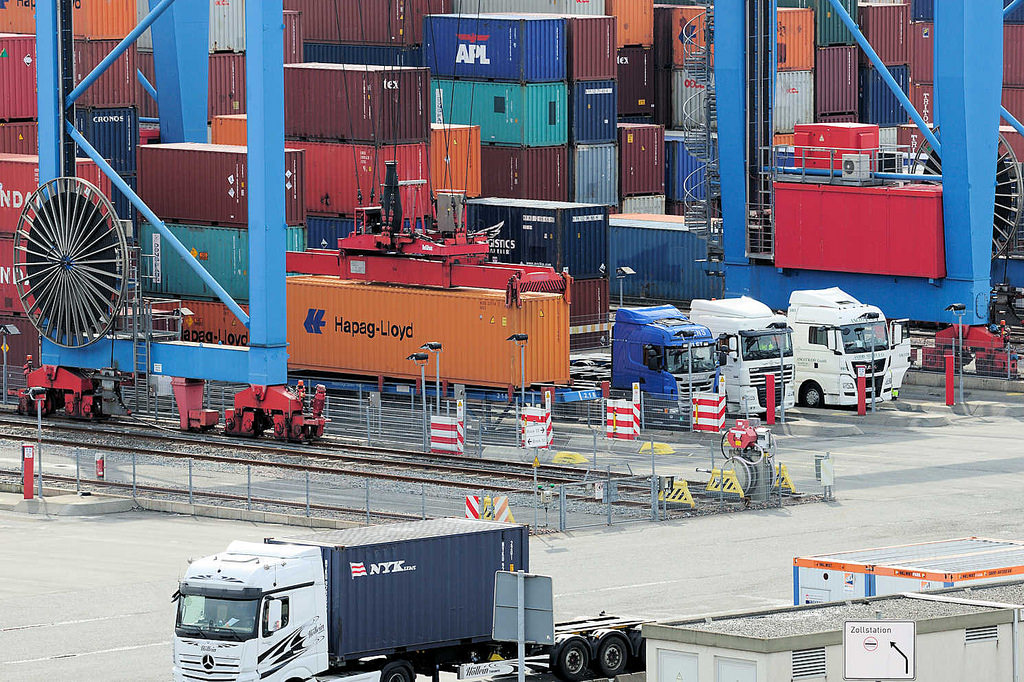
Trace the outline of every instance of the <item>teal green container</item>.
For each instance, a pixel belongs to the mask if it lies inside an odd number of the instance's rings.
[[[488,144],[523,146],[557,146],[568,144],[568,95],[565,83],[533,83],[529,84],[433,79],[432,83],[434,112],[433,119],[435,123],[471,124],[481,126],[481,142]]]
[[[816,46],[821,47],[848,45],[855,45],[856,42],[852,34],[837,14],[829,0],[778,0],[778,7],[785,7],[814,8],[816,20]],[[858,22],[858,0],[841,0],[841,4],[850,14],[854,22]]]
[[[249,241],[247,228],[222,227],[166,223],[167,227],[236,301],[243,302],[248,300]],[[148,294],[177,298],[214,299],[215,295],[150,223],[142,222],[140,226],[140,244],[143,254],[155,254],[153,259],[144,259],[145,274],[144,291]],[[287,227],[287,251],[304,251],[306,244],[306,235],[304,226]]]

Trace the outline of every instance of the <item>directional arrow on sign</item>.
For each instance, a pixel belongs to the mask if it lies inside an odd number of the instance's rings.
[[[909,673],[909,660],[905,653],[897,646],[896,642],[890,641],[890,647],[898,653],[904,660],[905,665],[905,669],[904,673],[907,674]]]

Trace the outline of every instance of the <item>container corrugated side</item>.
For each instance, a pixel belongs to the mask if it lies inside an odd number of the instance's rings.
[[[839,45],[852,45],[856,43],[852,34],[832,6],[830,0],[778,0],[778,7],[798,7],[814,9],[816,21],[816,44],[820,47]],[[858,21],[858,0],[840,0],[841,4],[854,21]]]
[[[624,213],[664,214],[667,206],[665,194],[659,195],[648,195],[625,197],[621,200],[620,209]]]
[[[707,244],[705,240],[690,232],[680,218],[654,215],[648,216],[612,216],[609,231],[609,268],[613,273],[618,267],[628,266],[637,273],[622,280],[624,295],[630,298],[657,301],[685,301],[697,298],[710,298],[720,295],[715,290],[713,279],[706,274],[699,261],[707,259]]]
[[[245,0],[217,0],[210,2],[209,29],[209,52],[244,52],[246,44],[245,21]]]
[[[0,153],[11,154],[25,154],[34,155],[38,153],[38,122],[33,121],[18,121],[8,122],[0,121]]]
[[[706,95],[707,87],[699,81],[693,78],[691,74],[684,69],[677,69],[672,71],[672,127],[679,129],[692,129],[703,123],[706,119]]]
[[[654,41],[654,21],[653,0],[605,0],[605,13],[616,17],[618,25],[618,43],[619,47],[632,46],[652,46]]]
[[[794,125],[801,123],[810,123],[814,121],[814,74],[810,71],[779,72],[776,79],[776,96],[774,114],[774,133],[786,133],[793,132]]]
[[[35,118],[37,113],[36,84],[36,54],[35,37],[31,35],[0,34],[0,53],[6,54],[6,58],[0,60],[0,83],[3,83],[3,97],[0,97],[0,120]]]
[[[76,107],[76,126],[86,139],[112,167],[119,174],[135,174],[137,167],[137,150],[139,135],[138,113],[136,107],[100,108]]]
[[[528,146],[546,146],[565,145],[568,140],[568,95],[565,83],[542,83],[525,85],[510,83],[459,81],[436,79],[433,83],[433,123],[448,122],[469,125],[480,125],[482,143]]]
[[[573,281],[573,296],[571,310],[570,347],[572,351],[605,347],[609,344],[611,333],[609,299],[609,281],[607,277],[589,279],[578,279]]]
[[[342,64],[358,64],[390,66],[424,67],[425,61],[422,46],[376,46],[372,45],[317,43],[307,41],[303,45],[303,57],[301,61]]]
[[[930,22],[912,22],[909,27],[910,75],[912,82],[932,83],[934,78],[934,24]],[[1004,57],[1004,80],[1007,74]],[[1008,48],[1004,40],[1004,51]]]
[[[338,248],[338,240],[351,235],[355,228],[355,220],[351,218],[346,218],[334,216],[321,216],[309,214],[307,218],[306,227],[306,243],[308,249],[326,249],[333,250]]]
[[[617,117],[617,94],[616,81],[612,80],[603,81],[578,81],[571,87],[570,108],[570,118],[571,122],[570,137],[574,144],[598,144],[616,141]]]
[[[434,191],[463,191],[467,197],[476,197],[481,195],[482,179],[481,143],[479,126],[465,126],[450,124],[432,124],[429,162],[431,186]]]
[[[607,15],[605,0],[453,0],[453,12],[465,14],[488,13],[538,13],[592,15]]]
[[[684,133],[668,131],[666,135],[666,147],[665,160],[666,174],[665,183],[667,199],[673,201],[683,201],[690,202],[702,200],[706,197],[706,181],[705,164],[692,155],[686,147]]]
[[[573,147],[571,154],[572,194],[571,201],[614,206],[618,204],[618,149],[616,144],[605,144],[603,145],[581,145]]]
[[[430,15],[424,19],[424,52],[432,77],[521,82],[549,82],[566,80],[566,19],[539,16],[485,15]]]
[[[888,66],[909,64],[910,59],[910,41],[908,33],[909,23],[909,7],[905,4],[875,3],[860,3],[858,10],[860,27],[866,37],[884,64]],[[861,65],[868,65],[869,61],[865,53],[861,52]]]
[[[687,57],[705,46],[705,8],[701,6],[675,6],[660,4],[655,6],[655,34],[654,38],[655,62],[658,69],[685,68]],[[714,49],[712,45],[712,64]]]
[[[483,145],[481,149],[481,166],[488,171],[482,174],[481,194],[485,196],[516,199],[531,199],[547,201],[567,201],[570,195],[568,148],[564,146],[550,147],[513,147],[490,145]]]
[[[181,300],[181,307],[190,310],[193,314],[182,318],[181,341],[211,344],[220,344],[234,346],[249,346],[249,331],[227,307],[219,301]],[[242,310],[248,314],[248,305],[241,304]]]
[[[349,0],[285,0],[284,9],[302,11],[306,41],[322,43],[355,43],[385,45],[418,45],[422,43],[422,29],[424,16],[429,13],[446,13],[452,10],[450,0],[363,0],[356,2]]]
[[[0,234],[0,315],[16,314],[21,315],[25,313],[16,287],[13,267],[14,253],[14,243],[13,236],[9,234]]]
[[[80,96],[76,103],[83,106],[119,107],[134,105],[138,99],[139,90],[136,72],[138,68],[138,52],[134,43],[94,82]],[[113,50],[120,40],[75,40],[73,49],[75,65],[75,84],[77,85]]]
[[[38,155],[0,154],[0,234],[13,234],[20,218],[25,203],[39,185]],[[79,158],[76,163],[76,176],[95,184],[106,196],[111,196],[111,182],[90,159]]]
[[[218,53],[209,56],[208,107],[208,113],[209,119],[217,115],[246,113],[246,88],[245,55],[234,53]]]
[[[301,12],[289,10],[283,11],[284,27],[284,64],[304,62],[304,43],[303,22]]]
[[[0,314],[0,325],[13,325],[22,332],[18,335],[8,335],[7,340],[9,347],[7,359],[9,369],[24,365],[30,355],[35,361],[34,366],[38,364],[40,358],[39,349],[39,333],[29,320],[21,315]]]
[[[619,178],[620,196],[624,197],[639,195],[664,193],[665,170],[664,163],[665,129],[661,126],[632,124],[619,124],[618,133],[620,160]]]
[[[1002,92],[1002,105],[1010,113],[1020,121],[1024,117],[1024,88],[1017,88],[1005,87]]]
[[[810,9],[796,8],[780,8],[778,12],[777,29],[778,36],[776,48],[779,71],[806,71],[815,68],[815,38],[814,11]]]
[[[359,376],[419,379],[419,371],[406,357],[430,340],[442,343],[447,353],[441,367],[442,379],[474,386],[520,386],[519,349],[505,339],[513,333],[527,333],[531,341],[526,347],[526,384],[551,383],[562,385],[568,380],[569,304],[560,294],[523,293],[521,307],[506,308],[504,291],[473,289],[430,289],[347,281],[329,277],[289,277],[287,282],[290,367]],[[310,309],[324,311],[325,326],[316,333],[307,333],[304,323]]]
[[[232,145],[243,146],[247,144],[247,114],[236,114],[234,115],[221,115],[213,117],[211,121],[211,143],[221,145]]]
[[[642,115],[652,115],[655,109],[655,99],[654,58],[652,49],[643,47],[625,47],[618,50],[617,84],[619,95],[619,116]]]
[[[815,72],[815,116],[838,114],[858,113],[859,102],[858,48],[850,46],[818,48]]]
[[[614,17],[600,16],[570,16],[567,21],[568,67],[568,80],[594,80],[615,79],[617,75],[617,25]]]
[[[874,69],[861,67],[860,72],[860,122],[871,123],[884,127],[899,125],[907,121],[907,115],[896,97]],[[897,83],[909,96],[910,93],[909,70],[907,66],[895,66],[888,69]]]
[[[1019,87],[1024,85],[1024,25],[1018,24],[1005,24],[1003,46],[1004,53],[1003,62],[1003,86]]]

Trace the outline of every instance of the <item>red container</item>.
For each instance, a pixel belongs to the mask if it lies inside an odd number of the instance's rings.
[[[1013,150],[1019,162],[1024,161],[1024,137],[1011,126],[1000,126],[1000,134],[1005,138]]]
[[[304,150],[306,169],[305,207],[310,212],[327,215],[353,217],[358,207],[380,204],[380,188],[385,178],[385,161],[397,160],[400,180],[428,180],[429,158],[426,144],[405,144],[376,147],[369,145],[299,141],[287,141],[290,147]],[[422,216],[431,214],[429,181],[421,184],[402,186],[401,193],[404,216]],[[358,195],[362,193],[361,203]]]
[[[816,52],[815,85],[815,107],[816,119],[822,115],[845,114],[856,114],[859,110],[858,48],[853,46],[819,48]]]
[[[842,155],[850,153],[864,153],[877,154],[879,147],[879,126],[871,124],[849,123],[828,124],[817,123],[813,124],[796,124],[794,128],[794,165],[798,167],[817,168],[829,168],[831,163],[832,169],[842,170]]]
[[[609,281],[606,277],[597,279],[573,279],[571,290],[570,323],[570,350],[592,348],[607,345],[610,335],[611,326],[609,322]]]
[[[3,92],[0,98],[0,120],[35,118],[37,110],[36,87],[36,52],[34,35],[0,34],[0,54],[5,55],[0,60],[0,82]]]
[[[18,295],[13,273],[13,267],[14,241],[11,234],[0,235],[0,315],[15,314],[25,314]]]
[[[911,89],[911,100],[914,106],[927,124],[934,124],[934,87],[930,84],[913,83]]]
[[[816,117],[819,123],[854,123],[859,122],[859,118],[858,114],[852,113],[850,114],[824,114]]]
[[[615,79],[617,75],[617,60],[616,21],[614,17],[606,16],[573,16],[567,18],[568,72],[570,80],[602,80]]]
[[[483,196],[551,201],[569,201],[568,148],[564,146],[556,147],[509,147],[485,145],[481,147],[481,165],[483,169],[481,190]]]
[[[861,3],[858,7],[860,28],[885,65],[889,66],[909,64],[910,56],[910,42],[908,38],[909,25],[909,4],[875,3]],[[861,63],[865,65],[869,64],[866,54],[861,53]]]
[[[653,114],[655,106],[653,49],[644,47],[626,47],[618,49],[618,66],[617,70],[618,88],[618,112],[620,116],[627,116]]]
[[[76,101],[79,105],[90,106],[117,107],[134,105],[139,98],[140,90],[136,72],[138,68],[138,51],[133,43],[95,82],[88,87]],[[89,74],[118,44],[118,40],[74,40],[75,82],[76,86],[84,80]]]
[[[1013,88],[1005,87],[1002,93],[1002,106],[1011,114],[1020,121],[1024,120],[1024,88]]]
[[[13,154],[27,154],[34,155],[38,153],[38,125],[36,121],[21,121],[19,122],[0,122],[0,153]]]
[[[140,145],[156,144],[160,144],[160,130],[158,125],[146,124],[142,124],[140,127]]]
[[[298,11],[285,10],[283,14],[284,24],[284,64],[297,63],[303,62],[303,30],[302,13]]]
[[[430,121],[428,108],[430,84],[430,69],[422,68],[329,64],[291,64],[284,68],[285,102],[285,131],[287,136],[305,139],[380,143],[425,142],[429,139]]]
[[[932,83],[934,79],[934,24],[930,22],[916,22],[911,24],[909,29],[910,47],[910,74],[912,82],[927,83]],[[1004,68],[1004,78],[1006,73]]]
[[[620,154],[620,196],[624,197],[640,195],[665,194],[665,169],[664,165],[665,129],[661,125],[618,124],[618,135]]]
[[[248,225],[248,184],[246,166],[246,147],[192,143],[154,144],[139,147],[138,194],[161,219],[186,223],[244,227]],[[285,216],[287,225],[302,225],[305,220],[303,151],[289,148],[285,150]]]
[[[22,332],[18,335],[11,335],[7,337],[9,348],[7,355],[8,370],[23,366],[29,357],[33,358],[35,365],[38,365],[39,353],[39,333],[29,320],[22,315],[16,315],[0,314],[0,325],[12,324]],[[0,244],[0,248],[4,248],[4,244]],[[17,305],[20,310],[20,301]]]
[[[863,187],[801,183],[775,183],[775,267],[785,268],[935,278],[946,276],[942,197],[942,187],[937,185],[919,185]]]
[[[38,162],[38,155],[0,154],[0,234],[12,234],[15,230],[26,200],[39,187]],[[75,175],[94,184],[107,196],[111,196],[111,185],[109,180],[90,159],[79,158]]]
[[[1004,24],[1004,39],[1003,82],[1004,86],[1024,86],[1024,24]]]
[[[209,56],[208,113],[210,119],[217,115],[236,114],[246,113],[246,98],[245,53],[216,53]]]
[[[157,101],[145,90],[140,81],[137,85],[137,104],[139,111],[139,117],[145,117],[156,118],[158,114]],[[137,55],[137,61],[139,69],[146,78],[155,89],[156,85],[154,56],[152,52],[139,51]]]
[[[424,14],[443,14],[451,11],[451,0],[285,0],[284,9],[302,11],[304,18],[305,39],[309,42],[418,45],[422,43],[422,27]]]

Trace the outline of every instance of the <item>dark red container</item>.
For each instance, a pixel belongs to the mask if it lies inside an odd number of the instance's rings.
[[[897,144],[902,150],[916,153],[925,140],[924,136],[915,124],[905,124],[897,127]]]
[[[927,124],[934,124],[935,109],[934,104],[934,86],[930,84],[917,83],[913,83],[911,89],[911,100],[914,106]]]
[[[298,11],[287,10],[283,12],[284,26],[284,64],[297,63],[303,62],[303,28],[302,13]]]
[[[29,154],[34,155],[38,154],[38,123],[34,121],[19,121],[17,122],[0,122],[0,153],[17,154]]]
[[[652,48],[636,47],[627,47],[618,49],[618,66],[617,70],[618,86],[618,112],[620,116],[648,115],[654,113],[655,103],[654,57]]]
[[[673,46],[679,32],[673,22],[673,11],[677,8],[672,5],[655,4],[654,9],[654,34],[653,53],[654,68],[670,70],[673,68]]]
[[[1024,24],[1004,24],[1004,40],[1003,81],[1005,86],[1024,86]]]
[[[144,145],[139,148],[138,184],[140,196],[161,219],[186,223],[245,227],[248,223],[248,184],[246,168],[246,147],[191,143]],[[285,149],[285,217],[288,225],[302,225],[305,220],[304,187],[304,153],[300,149]]]
[[[36,85],[36,52],[34,35],[0,34],[0,54],[5,55],[0,60],[0,84],[2,84],[2,96],[0,96],[0,120],[23,119],[35,118],[37,110]]]
[[[641,195],[665,194],[665,167],[664,163],[665,127],[658,125],[630,124],[618,124],[618,133],[620,160],[620,196],[624,197]]]
[[[285,10],[297,10],[303,13],[305,40],[312,42],[377,44],[382,45],[417,45],[422,43],[423,16],[427,14],[443,14],[451,11],[451,0],[284,0]]]
[[[934,24],[930,22],[915,22],[910,25],[909,33],[910,45],[910,73],[912,82],[925,83],[932,83],[934,79]]]
[[[653,73],[655,102],[652,123],[665,126],[667,130],[672,127],[673,107],[673,94],[672,89],[673,71],[669,69],[655,69]]]
[[[10,235],[14,233],[26,201],[39,186],[38,155],[0,154],[0,234]],[[77,161],[76,176],[95,184],[106,196],[111,196],[111,185],[109,180],[90,159],[80,158]]]
[[[305,205],[308,212],[331,216],[353,217],[357,207],[380,203],[380,188],[385,179],[385,161],[397,160],[399,180],[428,180],[428,162],[427,145],[423,143],[391,145],[376,147],[370,145],[303,141],[287,141],[289,147],[304,150],[306,174],[305,183]],[[421,184],[401,186],[400,193],[405,217],[431,214],[429,181]]]
[[[511,147],[483,145],[481,149],[481,167],[483,168],[481,190],[483,196],[492,197],[549,201],[569,201],[568,150],[567,146],[549,147]]]
[[[80,106],[118,107],[134,105],[139,98],[140,88],[136,73],[138,66],[138,51],[133,43],[95,82],[88,87],[76,101]],[[92,41],[75,39],[74,44],[75,80],[76,87],[108,55],[119,42],[115,40],[98,40]]]
[[[401,143],[426,142],[429,138],[430,118],[428,108],[430,85],[430,71],[424,68],[328,64],[290,64],[284,70],[285,102],[285,131],[287,136],[304,139],[383,143]]]
[[[160,144],[160,130],[158,125],[148,124],[141,124],[139,133],[140,135],[140,145],[156,144]]]
[[[570,80],[608,80],[617,78],[617,25],[615,16],[573,16],[567,18],[568,74]]]
[[[786,268],[936,278],[946,276],[942,197],[942,186],[932,185],[858,187],[801,183],[775,183],[775,267]]]
[[[13,247],[14,241],[11,234],[0,235],[0,315],[15,314],[20,314],[24,313],[16,288],[13,271]]]
[[[39,352],[39,333],[29,320],[22,314],[0,314],[0,325],[12,324],[22,332],[18,335],[11,335],[7,337],[9,348],[7,355],[8,370],[23,366],[30,355],[34,359],[34,364],[38,366]],[[19,311],[21,308],[20,301],[15,300]],[[6,248],[6,244],[0,243],[0,248]],[[0,298],[0,305],[4,300]]]
[[[859,121],[859,117],[858,114],[853,113],[849,114],[842,114],[822,115],[817,117],[817,122],[826,123],[855,123]]]
[[[889,66],[909,64],[910,55],[908,33],[910,23],[909,4],[873,3],[861,3],[858,7],[859,16],[858,20],[863,33],[885,65]],[[866,54],[861,53],[861,62],[865,65],[869,64]]]
[[[838,114],[858,114],[859,102],[858,47],[852,46],[818,48],[816,52],[815,85],[815,116]]]
[[[245,55],[241,53],[216,53],[209,56],[208,113],[211,120],[216,115],[237,114],[246,113],[246,98]]]
[[[579,350],[609,345],[611,326],[609,322],[609,281],[606,277],[595,279],[574,279],[571,289],[570,326],[570,349]]]
[[[1018,88],[1004,87],[1002,94],[1002,106],[1019,121],[1024,120],[1024,88]]]
[[[138,90],[137,103],[140,117],[145,117],[156,118],[158,114],[157,102],[145,89],[140,82],[137,86]],[[147,52],[139,50],[137,57],[137,61],[139,69],[149,82],[156,88],[155,69],[154,56],[152,52]]]

